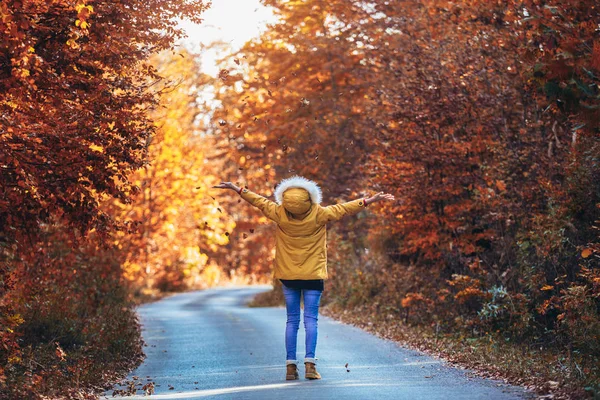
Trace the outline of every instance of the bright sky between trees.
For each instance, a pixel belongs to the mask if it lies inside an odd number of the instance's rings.
[[[232,51],[236,51],[252,38],[258,36],[265,30],[267,23],[275,22],[275,18],[270,9],[261,4],[259,0],[213,0],[212,5],[202,16],[204,20],[200,25],[185,21],[180,24],[186,30],[188,37],[183,41],[184,45],[193,51],[201,54],[202,71],[215,77],[219,71],[217,60],[225,55],[214,49],[205,48],[212,43],[220,41],[229,44]]]

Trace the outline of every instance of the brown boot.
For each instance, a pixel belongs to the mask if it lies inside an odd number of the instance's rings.
[[[310,362],[305,362],[305,378],[313,380],[317,379],[321,379],[321,375],[317,372],[315,363]]]
[[[296,364],[287,364],[286,369],[286,380],[297,380],[299,379],[299,375],[298,371],[297,366]]]

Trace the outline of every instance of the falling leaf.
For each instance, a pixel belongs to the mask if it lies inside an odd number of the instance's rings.
[[[221,213],[222,213],[222,211],[218,206],[217,210]]]
[[[229,237],[228,236],[231,234],[229,232],[225,232],[225,236]]]
[[[505,182],[501,180],[497,180],[496,183],[496,187],[501,191],[506,191],[507,188]]]
[[[554,287],[550,285],[545,285],[540,289],[543,291],[545,291],[552,290]]]
[[[583,258],[587,258],[592,254],[592,250],[588,248],[584,249],[581,253],[581,255]]]
[[[240,65],[240,63],[239,59],[235,58],[234,57],[234,62],[238,65]]]
[[[246,233],[243,233],[243,239],[246,239],[248,236]]]
[[[254,233],[255,230],[253,229],[249,229],[250,233]]]

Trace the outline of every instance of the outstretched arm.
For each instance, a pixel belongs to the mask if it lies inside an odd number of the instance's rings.
[[[212,187],[214,188],[235,190],[241,197],[252,205],[261,210],[266,217],[276,222],[279,222],[279,217],[277,211],[279,206],[275,203],[247,189],[241,188],[231,182],[222,182],[218,185]]]
[[[385,200],[395,200],[394,196],[390,194],[385,194],[384,192],[380,192],[371,197],[325,207],[321,208],[321,214],[318,218],[318,221],[323,224],[332,221],[337,221],[346,215],[355,215],[368,205]]]

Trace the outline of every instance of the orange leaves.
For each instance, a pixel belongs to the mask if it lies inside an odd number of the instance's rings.
[[[592,249],[588,248],[585,248],[581,253],[581,257],[585,258],[584,259],[589,257],[593,254]]]
[[[457,291],[454,297],[458,302],[459,304],[463,304],[473,300],[481,300],[490,296],[481,289],[483,283],[478,279],[465,275],[453,274],[452,279],[447,281],[450,286],[454,287]]]
[[[406,295],[401,301],[401,305],[403,308],[407,308],[415,306],[421,304],[425,304],[431,301],[424,296],[420,293],[410,292],[406,294]]]
[[[484,298],[485,294],[481,289],[469,287],[462,290],[455,294],[455,298],[459,304],[463,304],[471,300],[476,299],[478,300]]]
[[[507,190],[505,182],[501,180],[496,180],[496,186],[499,190],[503,192]]]

